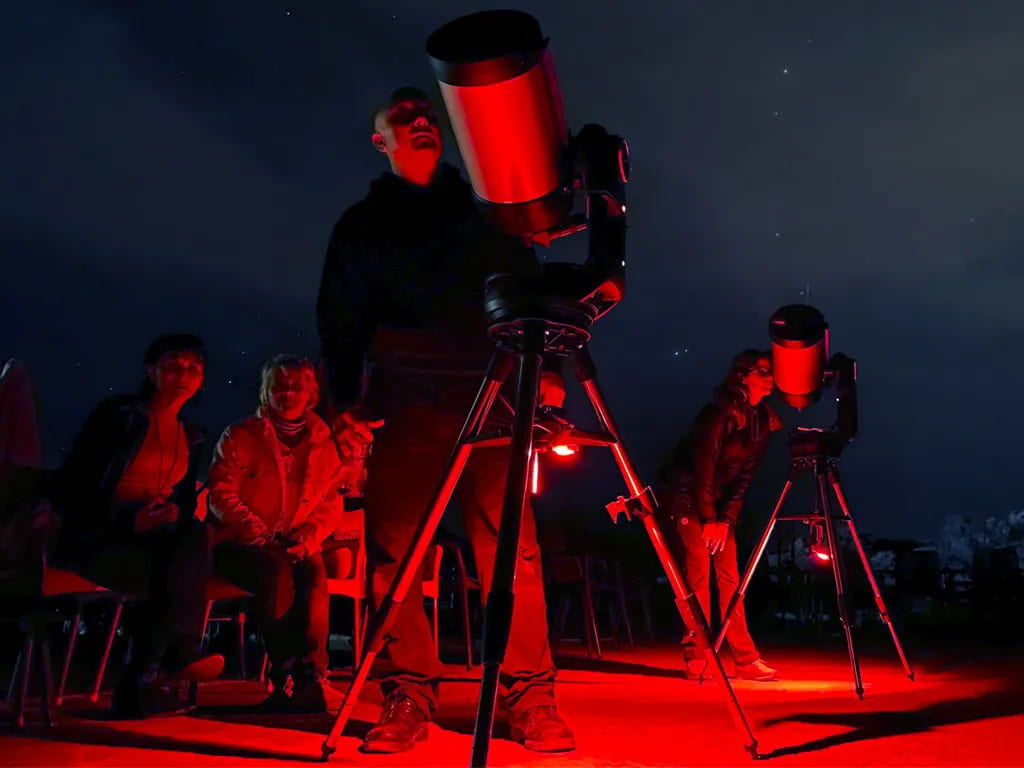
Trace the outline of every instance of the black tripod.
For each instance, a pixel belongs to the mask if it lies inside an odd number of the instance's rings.
[[[325,760],[336,750],[336,741],[354,708],[361,689],[409,590],[473,448],[512,443],[491,590],[486,601],[481,692],[474,732],[472,766],[485,766],[493,724],[499,676],[511,625],[518,547],[534,440],[542,361],[545,356],[572,357],[577,377],[594,408],[602,431],[594,434],[572,429],[571,442],[581,445],[603,445],[611,449],[631,495],[609,504],[609,512],[641,517],[673,589],[679,611],[688,625],[697,628],[698,639],[719,681],[731,716],[740,730],[745,748],[756,758],[756,742],[711,642],[710,630],[697,601],[668,550],[660,530],[651,513],[657,507],[651,488],[641,485],[596,380],[596,370],[586,346],[597,311],[590,303],[549,297],[538,300],[521,291],[512,278],[503,275],[489,280],[487,304],[492,321],[490,332],[498,346],[450,458],[444,478],[414,537],[394,580],[377,613],[373,635],[365,644],[363,654],[333,725],[321,748]],[[512,433],[481,433],[489,411],[513,364],[517,369]]]
[[[884,602],[839,483],[838,464],[844,441],[837,440],[833,433],[816,430],[796,430],[789,435],[790,470],[766,529],[752,555],[739,586],[731,601],[715,646],[716,651],[720,648],[732,618],[749,585],[755,570],[766,548],[777,521],[801,521],[825,531],[821,549],[814,552],[831,563],[836,589],[839,617],[844,629],[856,694],[862,699],[864,693],[859,664],[853,642],[851,625],[846,598],[846,576],[841,554],[836,543],[835,522],[846,523],[869,582],[880,617],[888,628],[905,671],[912,681],[914,676]],[[799,471],[814,471],[817,508],[810,514],[780,516],[780,510]],[[829,492],[830,487],[839,503],[841,514],[833,514]]]

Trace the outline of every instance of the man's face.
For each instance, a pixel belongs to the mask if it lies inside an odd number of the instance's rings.
[[[439,121],[432,105],[425,100],[404,100],[377,115],[376,124],[377,132],[371,137],[378,150],[388,155],[395,172],[404,177],[413,176],[413,180],[418,180],[425,173],[429,178],[436,168],[441,156],[442,142]]]

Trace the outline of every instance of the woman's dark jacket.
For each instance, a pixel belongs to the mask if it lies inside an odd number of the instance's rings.
[[[63,517],[59,553],[74,557],[91,547],[131,533],[136,510],[143,505],[114,504],[114,492],[125,470],[140,449],[148,431],[149,422],[144,399],[134,395],[121,395],[104,400],[90,413],[75,440],[70,453],[56,474],[52,495]],[[185,435],[188,442],[188,466],[184,477],[175,485],[170,500],[179,507],[179,527],[194,519],[196,505],[196,479],[199,459],[205,436],[201,427],[185,424]]]
[[[765,399],[756,406],[750,405],[743,390],[720,388],[716,392],[714,400],[702,408],[687,436],[680,441],[664,462],[660,477],[662,484],[662,507],[673,517],[695,512],[701,522],[723,521],[735,525],[754,474],[766,450],[770,434],[782,428],[781,420]]]

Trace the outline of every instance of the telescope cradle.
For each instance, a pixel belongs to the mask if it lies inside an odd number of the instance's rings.
[[[579,445],[606,446],[612,451],[630,494],[607,505],[614,521],[620,513],[641,518],[675,594],[677,607],[687,623],[697,629],[698,641],[718,678],[730,714],[741,733],[745,749],[757,759],[757,744],[711,640],[711,632],[695,596],[674,560],[652,513],[657,505],[651,488],[641,483],[596,380],[596,368],[587,348],[591,325],[601,313],[597,305],[553,293],[537,293],[537,288],[561,289],[585,279],[586,271],[580,264],[544,264],[542,281],[526,285],[505,274],[489,278],[485,303],[491,322],[489,332],[497,347],[449,459],[443,479],[416,532],[388,592],[377,611],[373,634],[367,642],[339,711],[321,748],[324,761],[336,750],[336,742],[354,708],[373,663],[385,645],[387,632],[397,617],[472,450],[495,446],[511,446],[491,589],[486,598],[480,699],[475,723],[471,766],[485,766],[494,720],[499,675],[508,642],[514,599],[513,591],[531,458],[555,438]],[[572,429],[545,439],[537,440],[539,387],[543,360],[568,357],[598,419],[599,433]],[[502,385],[515,368],[514,418],[512,428],[484,433],[486,419]]]
[[[880,618],[888,628],[903,667],[910,680],[914,681],[914,673],[908,661],[881,594],[840,484],[838,467],[843,448],[850,442],[841,431],[799,428],[790,432],[787,439],[790,455],[790,470],[767,526],[751,557],[723,620],[721,629],[715,643],[716,651],[720,648],[735,612],[743,599],[778,521],[795,521],[822,527],[836,590],[839,618],[844,630],[855,693],[863,700],[864,691],[859,662],[853,640],[851,623],[847,603],[847,579],[841,552],[837,545],[836,522],[846,524],[869,583]],[[814,472],[816,505],[812,513],[779,515],[796,477],[800,472]],[[838,502],[840,513],[834,512],[829,493],[830,488]]]

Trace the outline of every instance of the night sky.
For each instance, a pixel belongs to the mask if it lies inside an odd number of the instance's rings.
[[[781,304],[811,300],[830,321],[834,348],[858,359],[862,431],[844,459],[844,486],[862,531],[891,536],[934,536],[948,513],[984,518],[1024,505],[1024,472],[1020,471],[1024,350],[1024,202],[1024,49],[1019,40],[1024,7],[1018,0],[822,2],[808,0],[524,2],[515,5],[538,16],[552,44],[571,126],[596,121],[629,139],[633,161],[627,299],[595,327],[594,353],[606,393],[640,468],[649,477],[659,454],[678,438],[740,348],[767,345],[767,317]],[[197,414],[213,434],[255,408],[258,364],[274,352],[317,353],[313,310],[325,246],[335,219],[387,165],[369,143],[369,110],[398,84],[434,88],[423,42],[434,27],[462,13],[507,5],[482,2],[282,2],[178,0],[174,2],[15,3],[5,9],[0,35],[0,138],[0,356],[25,359],[37,384],[47,459],[54,465],[89,409],[104,394],[135,389],[147,341],[166,330],[198,331],[210,347],[207,382]],[[576,506],[600,506],[622,487],[604,477],[612,462],[597,455],[566,478]],[[764,518],[787,469],[781,437],[751,491],[749,515]],[[781,411],[787,424],[830,425],[834,413],[820,406],[812,412]],[[548,258],[581,259],[585,236],[549,252]]]

